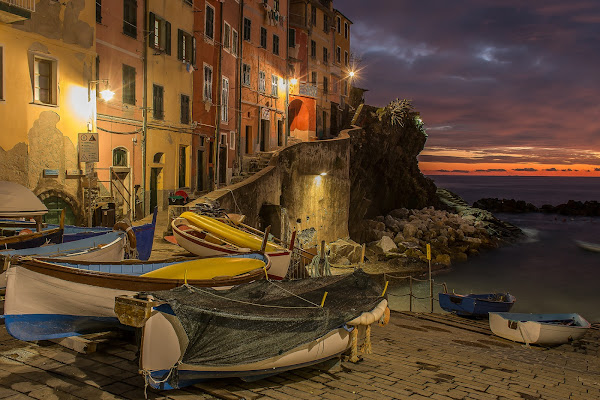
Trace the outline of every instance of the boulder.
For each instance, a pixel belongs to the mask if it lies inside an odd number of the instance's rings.
[[[417,231],[418,233],[418,229],[417,225],[411,222],[412,223],[406,223],[404,226],[403,232],[402,232],[404,237],[407,238],[416,237]]]
[[[397,248],[396,244],[394,242],[390,237],[386,236],[384,236],[379,240],[374,243],[370,244],[369,246],[375,253],[380,254],[388,253]]]
[[[389,215],[386,215],[384,221],[385,225],[387,229],[395,233],[401,232],[403,230],[403,226],[398,220],[393,217]]]
[[[451,259],[450,255],[446,254],[439,254],[435,257],[434,262],[440,264],[441,264],[446,267],[450,267],[451,265]]]
[[[334,242],[328,244],[330,251],[329,261],[333,264],[352,264],[360,262],[360,258],[362,253],[362,245],[355,242],[350,239],[339,239]]]

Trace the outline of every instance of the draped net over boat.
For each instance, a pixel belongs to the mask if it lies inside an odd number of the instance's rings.
[[[155,309],[167,313],[170,306],[185,330],[189,343],[180,362],[193,365],[223,366],[254,362],[280,355],[300,345],[314,341],[334,329],[341,327],[358,316],[375,308],[382,299],[382,287],[360,269],[352,274],[308,279],[297,281],[270,282],[262,280],[223,291],[186,286],[167,291],[145,293],[152,295],[156,299],[168,302],[169,306],[159,306]],[[324,307],[320,306],[326,291]]]

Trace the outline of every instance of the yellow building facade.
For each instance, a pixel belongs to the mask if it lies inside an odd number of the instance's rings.
[[[66,0],[58,2],[48,0],[24,1],[19,8],[4,0],[0,0],[0,179],[16,182],[30,188],[41,198],[52,212],[64,207],[67,211],[67,223],[83,222],[85,217],[83,193],[83,179],[78,172],[84,169],[84,164],[78,161],[78,138],[80,133],[95,132],[95,120],[96,104],[95,91],[89,92],[89,81],[94,79],[95,57],[95,3],[83,0]]]
[[[191,107],[193,96],[193,70],[192,55],[195,51],[193,6],[187,0],[150,0],[147,21],[149,33],[147,59],[147,103],[146,107],[147,115],[145,193],[146,214],[156,206],[163,208],[167,206],[169,194],[181,189],[191,192],[192,177],[191,173],[192,131]]]

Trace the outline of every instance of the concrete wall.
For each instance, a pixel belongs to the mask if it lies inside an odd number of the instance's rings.
[[[246,223],[264,230],[259,214],[263,205],[273,204],[285,208],[283,226],[288,226],[290,230],[283,235],[282,240],[288,241],[291,231],[296,230],[304,246],[312,246],[323,240],[329,242],[348,235],[348,223],[350,192],[349,165],[350,161],[350,140],[347,130],[341,133],[338,139],[299,143],[281,150],[273,157],[269,166],[243,182],[207,194],[203,199],[219,201],[221,207],[228,211],[246,214]]]

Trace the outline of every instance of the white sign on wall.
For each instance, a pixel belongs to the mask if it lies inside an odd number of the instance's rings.
[[[270,109],[268,108],[262,108],[261,111],[261,119],[264,120],[270,120]]]
[[[99,156],[98,133],[79,133],[78,138],[78,142],[79,162],[99,162]]]

